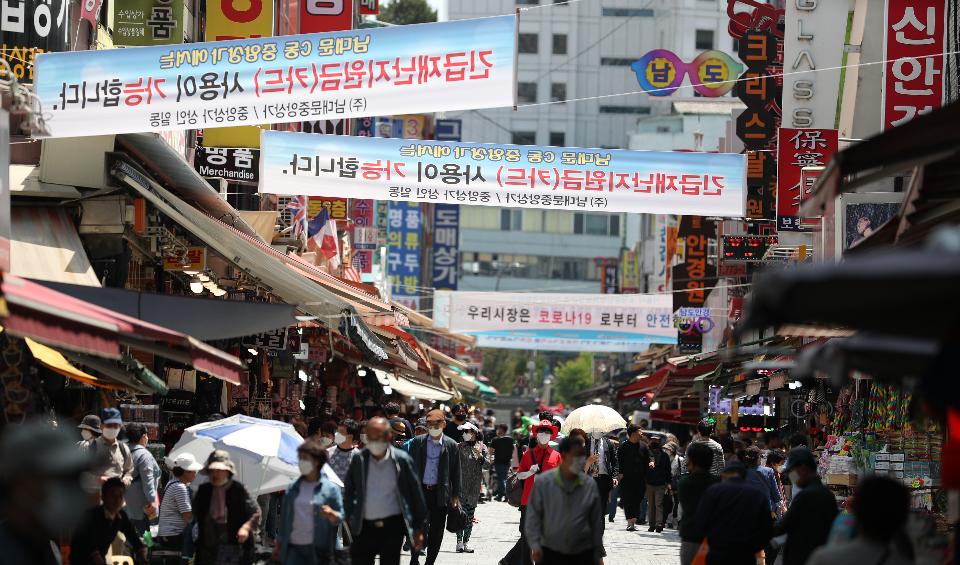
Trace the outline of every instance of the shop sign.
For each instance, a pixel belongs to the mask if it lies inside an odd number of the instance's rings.
[[[929,113],[942,105],[944,72],[944,30],[946,26],[946,3],[942,0],[886,0],[885,7],[884,67],[883,78],[882,128],[886,129],[904,124],[920,114]]]
[[[194,168],[202,176],[208,178],[221,178],[235,183],[256,185],[259,181],[259,172],[260,150],[244,148],[231,149],[216,147],[207,147],[198,143],[194,161]]]
[[[834,128],[835,124],[840,83],[840,68],[843,62],[845,36],[850,8],[849,2],[840,0],[793,0],[786,2],[785,17],[784,52],[792,59],[784,62],[789,65],[784,78],[783,114],[785,125],[796,128]]]
[[[702,339],[703,335],[711,331],[715,328],[716,324],[710,315],[710,309],[705,307],[703,308],[679,308],[672,319],[680,337],[680,342]]]
[[[652,96],[662,97],[671,95],[681,87],[685,77],[689,78],[693,91],[704,97],[715,97],[724,96],[732,90],[736,79],[743,69],[743,65],[725,53],[716,50],[704,51],[689,63],[685,63],[677,54],[665,49],[657,49],[647,53],[630,66],[633,70],[642,89]]]
[[[286,350],[288,343],[287,335],[288,331],[288,327],[281,328],[242,338],[242,342],[243,346],[247,347],[270,350]]]
[[[266,38],[273,35],[274,3],[262,0],[210,0],[206,5],[206,19],[205,38],[208,42],[254,38]],[[204,43],[192,46],[203,48]],[[187,67],[197,65],[190,63]]]
[[[783,38],[782,23],[785,16],[783,9],[777,9],[772,3],[768,3],[764,0],[727,0],[727,14],[730,20],[728,27],[728,34],[735,39],[740,40],[748,30],[768,31],[775,34],[779,37]]]
[[[620,292],[624,294],[635,294],[640,292],[640,263],[638,253],[632,250],[624,250],[621,255],[621,270]]]
[[[349,30],[353,28],[353,0],[301,0],[300,5],[299,25],[301,34]]]
[[[184,11],[183,0],[126,0],[114,3],[113,41],[115,46],[138,46],[165,45],[182,43],[184,39],[184,30],[183,21]]]
[[[379,0],[359,0],[359,13],[362,15],[379,15],[380,11],[379,4]]]
[[[349,137],[318,136],[292,132],[266,131],[263,136],[263,176],[259,191],[266,193],[329,196],[348,194],[354,197],[383,200],[606,212],[663,213],[744,216],[746,156],[733,154],[564,148]]]
[[[349,202],[347,198],[310,197],[308,207],[308,219],[314,218],[319,214],[322,209],[327,209],[331,219],[338,221],[346,221],[349,214]]]
[[[42,53],[61,51],[67,49],[67,24],[69,7],[68,0],[3,0],[0,16],[0,56],[11,68],[18,81],[25,84],[34,83],[35,71],[35,56]],[[0,70],[0,78],[5,73]]]
[[[371,137],[375,136],[375,131],[376,117],[363,117],[355,120],[356,126],[356,131],[355,135],[361,137]]]
[[[673,290],[672,296],[674,311],[680,315],[681,309],[698,308],[705,308],[707,296],[717,281],[717,270],[716,261],[710,255],[711,243],[715,242],[717,230],[714,222],[699,216],[682,216],[680,220],[678,232],[678,254],[682,254],[682,260],[672,268]],[[702,349],[702,332],[678,332],[678,345],[681,353],[699,353]]]
[[[421,252],[422,240],[422,213],[419,204],[405,201],[389,201],[387,213],[387,275],[391,288],[391,296],[394,301],[415,311],[419,309]]]
[[[353,248],[353,266],[361,273],[372,273],[374,250],[378,247],[377,230],[375,223],[375,201],[367,199],[354,199],[351,204]]]
[[[181,256],[170,256],[164,257],[163,264],[164,271],[182,271],[186,270],[193,271],[204,271],[207,267],[206,260],[207,252],[206,247],[198,246],[192,246],[187,248],[186,254],[184,256],[190,263],[185,265]]]
[[[620,294],[619,279],[619,266],[616,260],[606,260],[602,263],[601,294]]]
[[[448,204],[436,204],[434,210],[432,285],[435,289],[444,290],[457,290],[458,286],[459,260],[459,224],[460,210],[458,205]]]
[[[669,224],[673,217],[661,214],[656,216],[656,248],[654,258],[654,266],[650,286],[655,292],[664,293],[670,289],[669,279],[670,275],[670,265],[671,263],[668,251],[670,247]],[[676,239],[675,226],[674,228],[673,241],[675,246]]]
[[[800,208],[809,195],[802,179],[802,170],[806,167],[824,167],[838,150],[838,131],[834,129],[812,129],[780,128],[778,136],[778,156],[777,227],[778,231],[803,231],[801,224],[802,219],[799,215]]]
[[[457,142],[462,141],[462,120],[458,119],[438,119],[435,123],[435,132],[434,139],[438,141],[453,141]]]
[[[264,37],[169,46],[43,54],[36,61],[36,93],[45,111],[49,137],[67,137],[178,129],[195,129],[241,125],[274,124],[392,114],[449,111],[514,105],[516,21],[515,15],[410,26],[401,26],[270,38]],[[255,0],[246,11],[208,10],[207,38],[268,35],[273,25],[255,31],[251,25],[272,21],[271,4]],[[213,6],[233,6],[233,0],[222,0]],[[242,18],[229,26],[229,18]],[[252,17],[254,8],[263,16]]]

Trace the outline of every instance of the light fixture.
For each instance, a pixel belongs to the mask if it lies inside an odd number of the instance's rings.
[[[801,381],[794,381],[790,383],[789,384],[788,386],[790,390],[792,390],[797,389],[802,387],[802,385]]]
[[[182,271],[185,275],[192,276],[199,274],[199,271],[191,269],[187,269]]]
[[[217,289],[218,289],[218,286],[212,281],[206,281],[202,283],[203,287],[212,292]]]
[[[205,273],[201,272],[197,274],[197,278],[198,278],[203,282],[210,282],[210,277]]]
[[[306,372],[304,370],[300,369],[298,372],[298,376],[301,381],[306,382],[308,381],[308,376]]]
[[[659,402],[654,402],[654,403],[650,405],[650,411],[659,410],[660,407]]]
[[[210,292],[216,297],[220,297],[224,296],[227,292],[226,290],[219,288],[218,288]]]
[[[199,294],[203,292],[203,285],[201,281],[196,278],[192,278],[189,286],[191,291],[195,294]]]
[[[248,350],[247,350],[250,354],[254,356],[258,355],[258,351],[254,348],[248,348]]]
[[[301,322],[312,321],[316,320],[319,318],[317,316],[307,315],[299,315],[295,316],[296,320]]]
[[[383,387],[383,391],[385,395],[391,395],[393,392],[392,388],[388,385],[384,385]]]
[[[357,375],[361,377],[365,377],[367,374],[367,373],[366,369],[361,368],[357,370]]]

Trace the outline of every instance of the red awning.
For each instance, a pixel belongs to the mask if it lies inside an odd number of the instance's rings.
[[[666,367],[670,368],[670,375],[662,389],[658,392],[657,397],[658,401],[685,396],[687,392],[694,384],[695,378],[715,372],[720,362],[712,361],[697,364],[691,367],[682,366],[678,367],[668,363]]]
[[[657,393],[665,383],[669,374],[669,368],[665,367],[658,370],[651,375],[637,379],[620,389],[618,396],[620,400],[639,397],[647,393]]]

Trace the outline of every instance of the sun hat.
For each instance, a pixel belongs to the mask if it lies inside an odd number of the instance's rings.
[[[179,468],[185,471],[198,471],[203,469],[203,465],[199,463],[191,453],[182,453],[177,456],[173,463],[173,468]]]
[[[236,472],[235,466],[230,457],[229,453],[223,450],[214,450],[208,458],[205,469],[206,471],[217,470],[224,470],[229,472],[235,476]]]
[[[98,434],[102,434],[101,425],[101,420],[98,416],[91,414],[83,417],[82,422],[76,427],[80,429],[85,429]]]

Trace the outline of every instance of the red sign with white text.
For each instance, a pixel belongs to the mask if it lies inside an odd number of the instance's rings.
[[[341,31],[353,29],[353,0],[301,0],[300,21],[300,34]]]
[[[379,9],[379,0],[360,0],[359,7],[359,13],[362,15],[378,15],[380,10]]]
[[[838,131],[831,129],[816,129],[780,128],[778,134],[777,221],[777,231],[802,231],[799,212],[802,202],[809,196],[808,192],[809,188],[804,186],[802,172],[803,167],[824,167],[838,150]]]
[[[930,112],[942,105],[943,94],[945,5],[944,0],[886,0],[884,60],[889,61],[884,68],[882,122],[883,130],[904,124],[918,115]]]

